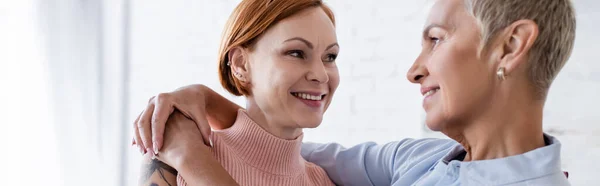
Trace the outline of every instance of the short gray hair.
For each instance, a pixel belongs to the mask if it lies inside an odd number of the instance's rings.
[[[576,20],[575,12],[571,0],[464,0],[467,11],[473,15],[477,20],[481,28],[481,36],[484,48],[492,41],[497,34],[505,28],[516,21],[525,19],[534,21],[538,26],[539,34],[537,39],[529,52],[529,77],[542,99],[546,96],[548,90],[552,82],[558,73],[566,63],[572,52],[575,38]]]

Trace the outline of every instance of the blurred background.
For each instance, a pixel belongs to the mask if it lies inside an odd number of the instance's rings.
[[[151,96],[193,83],[205,84],[240,104],[245,105],[243,99],[230,96],[219,86],[217,72],[217,52],[222,29],[229,15],[240,0],[0,0],[0,116],[3,120],[0,130],[0,157],[3,161],[0,175],[1,185],[54,185],[58,186],[93,185],[134,185],[138,182],[140,153],[130,146],[132,123],[145,106]],[[409,137],[444,137],[425,128],[419,86],[411,84],[405,79],[405,74],[420,50],[420,34],[431,1],[413,0],[325,0],[332,8],[337,18],[337,32],[341,50],[338,61],[342,82],[321,126],[305,132],[305,140],[317,142],[338,142],[347,146],[368,141],[382,143]],[[573,185],[595,185],[600,182],[600,108],[600,61],[599,42],[600,2],[592,0],[574,0],[577,11],[577,37],[573,55],[552,86],[545,110],[545,131],[558,137],[562,142],[563,169],[570,172],[570,180]]]

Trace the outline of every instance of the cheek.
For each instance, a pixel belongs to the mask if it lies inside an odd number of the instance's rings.
[[[445,57],[446,61],[437,65],[433,65],[431,75],[437,79],[442,90],[441,95],[442,103],[439,109],[444,116],[452,118],[461,116],[475,111],[474,109],[481,109],[477,106],[485,101],[490,90],[487,70],[485,67],[484,63],[474,58],[469,58],[454,56],[452,57]]]
[[[334,67],[330,69],[328,73],[329,77],[329,88],[332,93],[336,90],[340,83],[340,79],[339,72],[337,67]]]
[[[285,76],[277,66],[277,61],[271,60],[263,60],[253,65],[251,70],[252,76],[251,82],[253,94],[258,100],[261,96],[263,101],[267,101],[274,96],[276,96],[276,90],[278,90],[282,80]]]
[[[473,75],[473,71],[470,63],[474,61],[465,57],[464,52],[454,50],[450,50],[445,53],[440,53],[445,55],[438,55],[428,66],[430,72],[430,76],[437,81],[441,89],[440,96],[441,100],[441,104],[438,105],[441,112],[445,115],[453,115],[453,113],[460,112],[461,108],[465,101],[469,101],[469,94],[466,94],[472,85],[472,81],[477,79],[476,78],[468,77]]]
[[[289,98],[289,94],[293,85],[297,83],[302,77],[301,70],[293,65],[287,61],[283,61],[273,66],[270,70],[265,72],[265,77],[263,81],[267,82],[267,87],[264,88],[269,91],[272,98],[279,97],[280,101],[286,101],[285,99]]]
[[[439,114],[450,112],[453,110],[454,101],[456,100],[456,96],[459,95],[456,91],[461,89],[460,78],[457,78],[457,73],[458,69],[456,63],[455,59],[446,58],[446,61],[441,64],[433,64],[430,72],[430,76],[437,80],[437,82],[440,87],[440,95],[438,95],[440,99],[440,103],[437,109],[440,113]]]

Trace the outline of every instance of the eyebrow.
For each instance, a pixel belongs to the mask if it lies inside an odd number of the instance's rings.
[[[295,40],[300,41],[304,43],[311,49],[315,48],[314,47],[312,43],[303,38],[299,37],[293,37],[295,38],[291,38],[284,41],[284,43],[287,42]]]
[[[293,37],[295,38],[291,38],[284,41],[284,43],[287,42],[295,40],[300,41],[304,43],[306,45],[311,49],[314,49],[314,47],[312,43],[303,38],[299,37]],[[331,44],[325,49],[328,50],[333,47],[336,46],[340,47],[339,46],[339,45],[336,41],[336,43]]]
[[[335,47],[333,46],[338,46],[339,47],[338,43],[336,43],[338,42],[334,43],[328,46],[325,50],[330,50],[328,49]]]
[[[440,28],[446,30],[444,26],[437,24],[432,24],[428,25],[423,31],[422,36],[424,38],[428,38],[429,32],[431,29],[436,28]]]

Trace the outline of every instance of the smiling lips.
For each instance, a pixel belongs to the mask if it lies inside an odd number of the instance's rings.
[[[323,99],[325,98],[326,94],[321,93],[309,92],[292,92],[291,94],[295,97],[297,98],[308,106],[310,107],[317,108],[321,107]]]
[[[324,98],[325,94],[318,94],[306,93],[296,92],[291,94],[298,98],[308,100],[320,101],[321,100]]]
[[[426,98],[432,95],[437,92],[437,91],[441,89],[440,88],[439,86],[434,86],[430,87],[427,87],[421,88],[421,92],[424,97]]]

